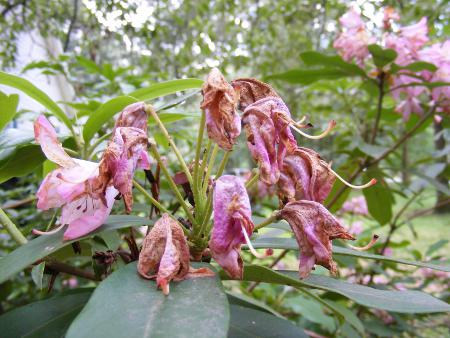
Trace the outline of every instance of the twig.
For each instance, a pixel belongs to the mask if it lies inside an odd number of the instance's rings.
[[[99,280],[95,275],[94,273],[78,268],[72,266],[55,260],[46,260],[45,263],[45,267],[52,271],[64,273],[81,277],[86,279],[95,281],[99,281]]]
[[[73,13],[69,26],[65,41],[63,51],[66,52],[67,52],[70,40],[70,37],[74,26],[77,19],[78,9],[78,0],[74,0],[74,5],[73,3],[74,8]]]
[[[36,200],[36,197],[34,196],[17,201],[13,201],[8,203],[6,203],[1,207],[4,209],[14,209],[18,207],[32,202]]]

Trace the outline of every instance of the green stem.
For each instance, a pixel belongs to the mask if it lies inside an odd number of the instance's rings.
[[[112,132],[108,133],[106,133],[106,134],[102,136],[93,143],[87,150],[87,157],[89,158],[92,154],[95,149],[105,140],[109,138],[112,134]]]
[[[188,235],[190,234],[189,230],[188,230],[180,223],[178,221],[171,213],[147,192],[137,181],[133,179],[133,184],[150,202],[157,208],[162,212],[167,213],[170,217],[178,222],[182,228],[185,234]]]
[[[167,130],[164,125],[159,118],[156,112],[151,105],[146,105],[146,109],[147,113],[151,115],[154,119],[161,131],[168,140],[170,145],[176,156],[181,166],[187,177],[191,187],[194,191],[195,187],[193,185],[193,179],[184,159],[177,147],[173,141],[172,137],[169,134]]]
[[[202,109],[201,119],[197,139],[196,151],[195,160],[194,171],[193,176],[194,174],[194,181],[195,189],[198,193],[200,190],[200,183],[198,178],[199,174],[199,163],[201,151],[204,132],[206,121],[205,113]]]
[[[193,216],[179,190],[172,178],[167,168],[164,164],[158,151],[156,147],[153,143],[151,146],[151,151],[153,156],[154,156],[158,163],[161,169],[166,177],[168,182],[171,189],[174,193],[179,203],[186,213],[189,220],[194,226],[195,222],[195,221]]]
[[[65,147],[63,148],[66,153],[72,156],[78,157],[81,155],[78,152],[68,148]]]
[[[257,173],[255,173],[250,180],[246,182],[245,187],[247,189],[251,188],[259,179],[260,175],[258,171]]]
[[[207,171],[205,175],[205,180],[203,183],[202,192],[202,196],[206,195],[207,190],[208,186],[208,182],[211,175],[212,169],[213,169],[216,158],[219,148],[217,144],[216,144],[213,149],[208,165]]]
[[[254,230],[258,230],[266,226],[271,224],[275,221],[280,219],[281,214],[281,210],[277,210],[273,212],[272,215],[262,222],[260,224],[256,225],[255,226]]]
[[[4,211],[0,207],[0,222],[10,235],[18,244],[22,245],[27,243],[27,240],[17,227],[10,219]]]

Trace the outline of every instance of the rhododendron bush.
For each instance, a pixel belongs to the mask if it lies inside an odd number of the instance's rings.
[[[45,107],[34,116],[32,136],[14,137],[14,128],[3,129],[0,139],[0,182],[30,175],[38,182],[32,196],[33,212],[42,215],[41,221],[29,227],[5,206],[0,211],[1,225],[16,247],[0,259],[0,282],[5,285],[19,276],[34,280],[33,293],[43,295],[39,301],[14,308],[0,316],[0,336],[83,337],[263,337],[378,336],[382,326],[390,326],[387,336],[404,331],[412,332],[414,319],[436,317],[450,310],[444,291],[450,268],[443,258],[432,253],[447,243],[438,243],[426,253],[415,252],[413,256],[394,256],[392,250],[407,245],[393,240],[393,234],[410,221],[404,212],[430,184],[446,193],[449,189],[435,178],[446,168],[430,159],[432,175],[421,162],[414,170],[421,179],[410,184],[409,191],[398,182],[395,162],[400,150],[412,136],[430,137],[426,128],[447,123],[450,106],[450,41],[430,41],[426,18],[406,26],[393,8],[385,8],[381,27],[371,30],[357,8],[352,8],[339,19],[339,32],[333,44],[335,56],[312,51],[301,53],[303,67],[259,78],[231,76],[219,65],[205,71],[203,79],[189,78],[160,82],[103,100],[91,113],[70,115],[67,107],[77,107],[77,103],[55,102],[36,85],[18,76],[1,71],[0,84],[16,89]],[[352,79],[352,90],[369,99],[364,104],[366,115],[356,131],[342,113],[320,125],[318,118],[297,112],[277,88],[287,84],[304,87],[316,101],[321,101],[320,83],[335,88]],[[2,128],[18,117],[16,95],[1,95]],[[442,290],[427,289],[430,279],[443,279]],[[335,143],[340,152],[322,152],[324,142]],[[395,198],[406,201],[394,209]]]

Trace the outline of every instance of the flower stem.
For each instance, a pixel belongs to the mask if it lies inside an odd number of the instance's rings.
[[[170,174],[167,168],[164,164],[158,151],[155,145],[153,143],[151,146],[151,151],[153,156],[154,156],[167,179],[169,185],[171,189],[174,193],[179,203],[186,213],[189,220],[192,224],[192,225],[196,224],[193,216],[180,192],[177,187]]]
[[[176,156],[181,166],[187,177],[192,189],[196,189],[193,185],[193,179],[184,159],[177,147],[173,141],[172,137],[169,134],[167,130],[164,125],[159,118],[156,112],[151,105],[146,105],[146,112],[152,116],[160,129],[164,135],[168,140],[170,145]]]
[[[205,175],[205,179],[203,183],[202,192],[202,196],[205,195],[206,195],[208,184],[209,178],[211,175],[212,169],[213,169],[216,158],[219,148],[217,144],[216,144],[213,149],[208,165],[207,171]]]
[[[377,134],[379,129],[379,124],[382,112],[383,100],[385,92],[384,91],[384,85],[385,73],[381,72],[379,76],[379,80],[378,85],[379,92],[377,106],[377,113],[375,123],[373,128],[371,137],[370,142],[370,144],[374,144],[376,139]]]
[[[108,133],[106,133],[106,134],[102,136],[93,143],[87,150],[87,157],[90,158],[94,150],[105,140],[109,138],[112,134],[112,132]]]
[[[0,222],[10,235],[18,244],[22,245],[27,243],[27,240],[17,227],[10,219],[4,211],[0,207]]]
[[[193,172],[194,178],[194,188],[198,193],[200,190],[200,184],[198,176],[199,176],[199,163],[201,151],[204,132],[206,121],[205,113],[202,109],[201,119],[197,138],[196,153],[195,157],[194,174]],[[197,205],[197,200],[196,203]]]
[[[259,180],[260,174],[261,173],[257,172],[251,177],[251,179],[246,182],[245,187],[247,189],[251,188],[255,183]]]
[[[190,234],[189,230],[187,229],[180,223],[178,221],[171,213],[147,192],[137,181],[133,179],[133,185],[142,193],[143,193],[146,198],[157,208],[162,212],[166,213],[172,218],[178,222],[182,228],[185,234],[188,235]]]
[[[266,226],[271,224],[275,221],[280,219],[281,214],[281,210],[277,210],[273,212],[272,215],[265,220],[261,223],[255,226],[254,230],[258,230]]]

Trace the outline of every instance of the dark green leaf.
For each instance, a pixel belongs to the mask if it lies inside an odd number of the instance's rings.
[[[60,249],[76,241],[63,241],[63,234],[66,229],[62,229],[55,234],[47,235],[43,235],[36,238],[21,246],[0,260],[0,284],[11,276],[19,272],[39,259],[43,258]],[[134,216],[115,215],[109,217],[104,225],[89,235],[82,238],[77,239],[77,241],[91,236],[100,232],[134,226],[148,225],[153,222],[146,218]]]
[[[384,49],[378,45],[374,44],[368,45],[368,49],[373,58],[375,65],[380,69],[392,62],[396,59],[397,55],[396,51],[392,49]]]
[[[27,95],[41,104],[47,109],[63,121],[67,126],[71,126],[72,124],[70,120],[67,116],[62,110],[50,97],[27,80],[17,76],[11,74],[5,73],[0,71],[0,84],[12,87],[20,90]]]
[[[298,279],[298,271],[275,271],[262,266],[252,265],[246,265],[244,271],[244,280],[289,285],[296,287],[306,287],[319,289],[336,293],[346,297],[361,305],[381,309],[388,311],[404,313],[426,313],[445,312],[450,311],[450,305],[425,293],[418,291],[394,291],[380,290],[357,284],[353,284],[326,276],[314,275],[302,280]],[[222,273],[222,279],[229,279],[226,275]]]
[[[427,250],[425,255],[428,256],[429,256],[437,251],[446,245],[450,241],[446,239],[442,239],[432,244]]]
[[[321,69],[295,69],[288,71],[284,73],[276,74],[271,75],[266,78],[269,80],[282,80],[291,83],[296,84],[307,85],[319,80],[333,80],[350,75],[345,71],[340,69],[334,68],[323,68]]]
[[[0,316],[1,337],[7,337],[11,338],[20,337],[63,337],[72,320],[76,317],[88,300],[91,294],[91,290],[70,294],[62,295],[36,302],[20,307]]]
[[[296,326],[289,321],[274,316],[260,311],[237,305],[230,305],[231,315],[230,326],[228,336],[230,338],[254,338],[258,337],[263,338],[273,338],[277,337],[282,338],[286,338],[290,337],[294,338],[308,337],[302,329]]]
[[[377,179],[377,183],[370,187],[363,190],[364,197],[365,197],[370,215],[377,221],[382,225],[386,224],[391,220],[392,216],[392,208],[394,200],[392,194],[385,181],[382,172],[378,169],[373,169],[373,168],[366,171],[363,176],[367,182],[373,178]]]
[[[15,94],[7,95],[1,92],[0,93],[0,131],[12,120],[16,112],[19,100],[19,95]]]
[[[237,305],[269,313],[278,317],[283,318],[283,316],[265,304],[260,301],[253,298],[240,293],[231,292],[230,290],[226,292],[229,303],[233,305]]]
[[[386,256],[372,254],[338,246],[333,246],[333,255],[359,257],[357,258],[369,259],[392,262],[408,265],[428,268],[436,270],[450,272],[450,265],[446,265],[441,263],[433,263],[413,261]],[[297,250],[299,249],[297,242],[294,238],[267,238],[258,238],[252,241],[253,246],[257,249],[267,248]],[[247,249],[247,247],[243,245],[243,249]]]
[[[133,97],[139,100],[150,100],[178,92],[190,89],[195,89],[200,88],[203,84],[203,80],[192,78],[187,79],[181,79],[163,82],[154,84],[148,87],[139,89],[128,94],[128,95]]]
[[[112,274],[98,286],[87,304],[71,325],[67,333],[66,338],[87,337],[204,337],[226,337],[229,324],[229,311],[227,299],[219,279],[215,277],[196,278],[170,283],[170,294],[166,296],[156,288],[156,282],[141,278],[136,271],[136,263],[130,263]],[[201,264],[206,267],[213,268],[206,264]]]
[[[42,288],[42,283],[45,266],[45,262],[42,262],[32,268],[31,274],[33,281],[37,287],[41,290]]]
[[[334,67],[339,68],[345,71],[350,75],[366,76],[364,70],[354,64],[348,63],[339,56],[335,55],[334,56],[330,56],[314,51],[310,51],[299,54],[304,63],[309,66],[320,66],[333,68]]]
[[[396,64],[392,64],[391,70],[394,74],[395,73],[401,70],[408,70],[414,72],[418,72],[426,70],[432,72],[436,72],[437,68],[434,64],[422,61],[419,61],[408,64],[407,66],[400,66]]]
[[[119,96],[108,101],[101,105],[96,111],[92,113],[84,126],[83,131],[83,135],[85,142],[89,142],[90,139],[94,136],[96,132],[100,130],[103,125],[113,118],[114,115],[120,112],[124,108],[129,105],[133,103],[138,102],[138,100],[130,96]]]
[[[8,154],[8,160],[1,163],[0,172],[0,183],[8,180],[13,177],[18,177],[26,175],[30,173],[40,165],[45,159],[45,157],[41,150],[39,146],[33,145],[28,145],[18,149],[12,154]]]

